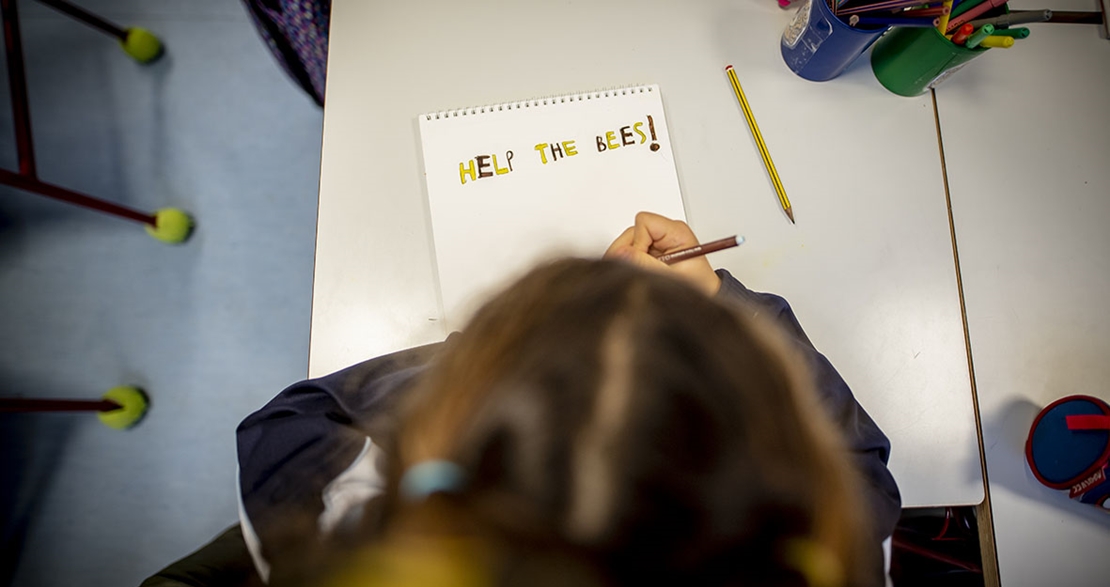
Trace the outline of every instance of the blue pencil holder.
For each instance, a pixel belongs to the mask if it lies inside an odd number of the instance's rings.
[[[801,77],[813,81],[825,81],[835,78],[845,70],[890,27],[883,26],[854,28],[837,18],[824,0],[809,0],[802,5],[784,32],[781,41],[781,51],[785,62],[792,71]]]

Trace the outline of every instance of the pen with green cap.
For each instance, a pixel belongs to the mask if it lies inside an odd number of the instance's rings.
[[[965,45],[969,50],[979,46],[982,42],[994,32],[994,25],[986,24],[981,27],[968,37]]]

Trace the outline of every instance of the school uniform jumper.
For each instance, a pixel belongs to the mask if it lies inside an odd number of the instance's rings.
[[[242,422],[237,431],[239,468],[240,516],[244,537],[262,579],[268,580],[275,556],[274,543],[287,533],[290,520],[316,519],[320,533],[330,533],[346,520],[356,519],[366,501],[382,492],[384,483],[376,462],[383,455],[372,439],[385,432],[380,429],[382,418],[436,357],[443,343],[435,343],[369,360],[330,375],[294,384]],[[875,548],[892,533],[900,513],[900,493],[887,465],[890,449],[889,440],[861,406],[829,361],[812,346],[786,300],[774,294],[751,292],[725,270],[718,270],[722,283],[717,299],[745,303],[743,307],[772,319],[782,327],[809,363],[822,404],[844,437],[853,463],[862,474],[866,503],[875,522]]]

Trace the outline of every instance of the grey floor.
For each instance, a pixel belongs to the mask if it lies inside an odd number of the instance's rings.
[[[257,35],[240,2],[232,0],[77,0],[80,4],[122,24],[147,27],[163,38],[168,53],[155,65],[141,66],[130,60],[112,40],[31,1],[19,1],[39,174],[44,180],[148,210],[174,205],[194,213],[199,226],[189,243],[172,247],[154,241],[137,225],[0,186],[0,396],[97,398],[115,384],[138,384],[153,398],[149,416],[132,431],[111,430],[89,415],[7,415],[0,417],[0,505],[4,534],[1,580],[13,585],[133,585],[236,521],[234,428],[242,418],[306,372],[314,237],[322,113],[282,72]],[[0,92],[0,166],[15,169],[15,151],[6,86]]]

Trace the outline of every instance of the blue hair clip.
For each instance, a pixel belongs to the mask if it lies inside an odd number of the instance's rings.
[[[436,493],[453,493],[459,491],[465,484],[465,474],[462,468],[452,462],[443,460],[428,460],[412,466],[403,474],[400,484],[400,493],[408,501],[420,501]]]

